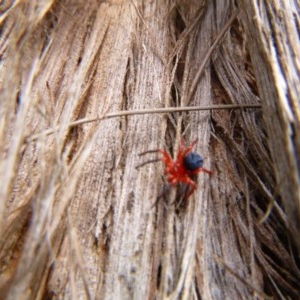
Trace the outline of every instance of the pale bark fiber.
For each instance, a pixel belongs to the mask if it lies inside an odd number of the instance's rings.
[[[278,185],[278,191],[281,196],[288,218],[289,227],[300,249],[300,134],[300,88],[299,84],[300,68],[299,55],[300,51],[299,36],[300,32],[299,7],[299,1],[267,1],[263,5],[258,1],[241,1],[242,10],[245,21],[246,34],[249,39],[249,48],[259,91],[262,102],[264,119],[269,138],[269,145],[274,163],[274,168]]]
[[[299,231],[299,51],[299,19],[297,2],[281,3],[271,0],[266,4],[241,0],[237,4],[234,0],[198,1],[131,0],[85,1],[24,0],[1,3],[0,77],[1,91],[0,151],[2,159],[0,173],[0,299],[268,299],[300,298],[300,273],[297,243]],[[181,137],[188,143],[198,138],[195,148],[205,159],[204,167],[213,171],[212,175],[199,172],[196,190],[190,198],[184,199],[184,185],[165,190],[164,167],[160,161],[135,168],[146,160],[158,158],[155,153],[138,156],[144,151],[160,148],[167,149],[172,155],[176,154]],[[261,104],[263,109],[227,110],[135,115],[105,119],[106,113],[142,109],[220,104]],[[239,14],[202,70],[203,61],[224,25],[239,9]],[[70,127],[72,121],[98,116],[100,120]],[[277,52],[272,52],[271,41],[276,41]],[[278,23],[281,19],[285,32],[280,32]],[[278,76],[278,63],[283,71]],[[284,37],[290,42],[285,46]]]

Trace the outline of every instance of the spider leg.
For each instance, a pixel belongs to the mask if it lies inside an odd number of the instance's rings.
[[[191,185],[191,188],[189,192],[186,196],[185,199],[188,199],[194,192],[196,188],[197,187],[195,183],[193,184],[195,185]]]
[[[208,174],[212,174],[213,172],[209,170],[204,168],[200,168],[200,171]]]
[[[155,158],[157,159],[152,159],[144,162],[140,164],[135,167],[137,169],[147,164],[153,163],[161,161],[161,159],[159,158]]]
[[[203,172],[208,174],[212,174],[213,172],[207,169],[203,168],[199,168],[195,170],[190,172],[191,175],[195,175],[199,173],[199,172]]]
[[[185,149],[183,153],[183,157],[185,157],[192,149],[196,144],[198,140],[198,138],[196,139]]]
[[[161,192],[157,197],[154,203],[151,207],[151,209],[157,205],[160,199],[164,197],[170,190],[171,186],[169,184],[165,184],[162,191]]]
[[[179,209],[184,203],[184,207],[187,202],[184,200],[186,200],[186,196],[189,191],[189,185],[187,184],[179,184],[175,201],[171,204],[175,204],[176,209]]]
[[[196,139],[186,148],[185,147],[184,141],[182,140],[181,139],[180,145],[177,156],[176,160],[177,162],[181,162],[184,157],[190,152],[197,142],[198,140],[198,138]]]
[[[157,153],[157,152],[162,154],[162,157],[160,158],[152,159],[147,161],[140,164],[135,167],[136,169],[141,167],[149,163],[154,163],[159,161],[163,161],[165,163],[166,167],[166,173],[169,173],[169,171],[167,171],[173,167],[173,161],[171,157],[167,151],[160,149],[155,149],[153,150],[148,150],[139,154],[139,156],[142,156],[149,153]]]
[[[173,161],[170,155],[167,151],[160,149],[157,151],[160,152],[162,154],[162,158],[161,159],[166,165],[168,167],[173,165]]]
[[[149,153],[156,153],[160,151],[160,149],[155,149],[151,150],[148,150],[144,152],[137,154],[140,156],[142,156]]]
[[[162,160],[161,158],[155,158],[157,159],[152,159],[144,162],[140,164],[135,167],[137,169],[147,164],[152,163],[158,162]],[[148,150],[144,152],[137,154],[140,156],[141,156],[151,153],[159,153],[166,152],[160,149],[154,149],[152,150]]]
[[[185,144],[183,139],[181,139],[178,151],[176,158],[176,162],[181,162],[184,156],[183,154],[185,151]]]
[[[184,181],[184,183],[188,184],[191,188],[189,192],[186,196],[185,199],[188,199],[193,193],[197,187],[196,183],[189,177],[187,176]]]

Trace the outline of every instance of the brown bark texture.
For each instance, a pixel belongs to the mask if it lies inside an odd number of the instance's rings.
[[[300,299],[300,260],[300,164],[299,1],[217,0],[147,0],[61,0],[8,0],[0,2],[0,181],[0,299]],[[166,149],[174,158],[183,139],[188,144],[196,140],[194,149],[204,157],[204,168],[212,170],[212,175],[201,172],[194,179],[198,189],[186,200],[189,185],[181,184],[169,186],[164,174],[164,162],[143,163],[161,157],[157,152],[142,153],[149,150]],[[164,108],[181,108],[204,107],[211,109],[193,111],[164,111]],[[235,109],[221,109],[222,105],[234,105]],[[246,108],[241,105],[257,105]]]

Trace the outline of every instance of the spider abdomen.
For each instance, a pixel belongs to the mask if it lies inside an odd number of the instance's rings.
[[[185,167],[188,171],[193,171],[199,168],[202,168],[203,166],[204,161],[202,157],[198,153],[194,152],[190,152],[184,157],[183,162],[183,163]]]

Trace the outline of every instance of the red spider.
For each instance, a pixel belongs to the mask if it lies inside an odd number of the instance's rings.
[[[161,158],[148,161],[138,166],[140,167],[148,163],[155,162],[160,160],[164,162],[165,166],[165,174],[169,184],[173,186],[181,183],[186,184],[190,187],[190,191],[186,196],[186,200],[194,192],[197,186],[195,182],[192,177],[200,172],[204,172],[208,174],[212,173],[211,171],[203,168],[204,159],[196,152],[191,152],[197,141],[197,139],[186,148],[182,140],[175,160],[172,159],[169,153],[165,150],[160,149],[147,151],[139,155],[143,155],[152,152],[158,152],[162,154]]]

